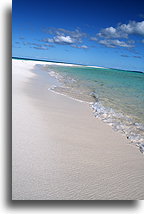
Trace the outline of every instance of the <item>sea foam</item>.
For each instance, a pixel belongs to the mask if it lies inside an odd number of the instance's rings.
[[[93,103],[90,105],[93,110],[95,117],[100,119],[109,125],[116,131],[120,132],[126,135],[127,139],[129,139],[131,143],[139,147],[140,150],[143,154],[144,152],[144,137],[142,134],[138,134],[138,131],[142,133],[144,129],[144,125],[138,123],[134,123],[132,119],[128,116],[124,115],[123,113],[119,113],[115,112],[112,108],[106,107],[104,107],[98,100],[98,98],[95,94],[97,101],[98,102]]]

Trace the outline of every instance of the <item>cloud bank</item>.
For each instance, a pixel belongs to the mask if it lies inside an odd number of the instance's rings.
[[[66,45],[70,46],[74,48],[83,49],[87,49],[91,47],[96,47],[89,44],[90,41],[104,46],[110,48],[125,48],[134,51],[134,49],[131,49],[136,46],[137,42],[142,43],[144,44],[144,39],[139,40],[136,38],[140,37],[144,37],[144,21],[140,21],[138,22],[134,21],[130,21],[126,24],[118,24],[116,27],[112,26],[105,28],[101,29],[100,31],[95,33],[96,36],[89,35],[86,33],[81,31],[79,27],[73,30],[69,30],[62,28],[55,28],[49,27],[51,28],[44,29],[44,32],[48,34],[48,35],[49,36],[38,41],[42,42],[40,44],[36,43],[32,43],[24,41],[24,37],[20,37],[19,39],[22,40],[24,46],[28,45],[33,48],[38,49],[46,50],[50,47],[54,47],[56,43],[56,45]],[[131,34],[132,35],[136,35],[133,37],[135,41],[130,39]]]

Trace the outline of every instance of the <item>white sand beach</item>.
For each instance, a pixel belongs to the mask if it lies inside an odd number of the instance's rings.
[[[12,199],[15,200],[135,200],[144,199],[144,156],[139,151],[137,147],[130,144],[124,135],[112,130],[112,128],[98,119],[95,118],[90,108],[88,103],[77,101],[68,97],[57,94],[47,90],[53,83],[53,79],[44,71],[35,72],[34,67],[35,64],[47,64],[46,62],[18,60],[13,59],[12,62],[12,151]]]

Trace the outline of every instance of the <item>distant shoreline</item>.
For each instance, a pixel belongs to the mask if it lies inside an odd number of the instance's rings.
[[[60,62],[56,61],[52,61],[41,59],[26,58],[16,57],[12,57],[12,59],[24,60],[37,61],[44,62],[59,63],[67,65],[80,66],[91,67],[98,68],[109,69],[101,66],[96,66],[86,65],[74,63],[61,62],[60,60]]]
[[[120,70],[129,72],[144,73],[144,71],[135,70],[133,71],[134,70],[121,69],[115,68],[111,68],[100,66],[86,65],[75,63],[62,62],[60,61],[61,62],[56,61],[52,60],[54,61],[51,60],[39,59],[28,58],[20,57],[12,57],[12,59],[23,60],[28,60],[32,61],[30,60],[35,61],[46,62],[57,63],[61,63],[66,65],[81,66],[96,68],[107,69]]]

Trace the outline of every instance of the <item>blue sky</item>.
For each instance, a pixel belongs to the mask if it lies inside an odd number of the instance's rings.
[[[54,1],[42,0],[38,1],[30,0],[21,1],[17,0],[13,0],[12,25],[12,52],[13,56],[31,58],[60,61],[90,65],[95,65],[116,68],[144,71],[144,4],[142,0],[124,1],[99,1],[95,0],[83,1],[79,0],[61,1]]]

